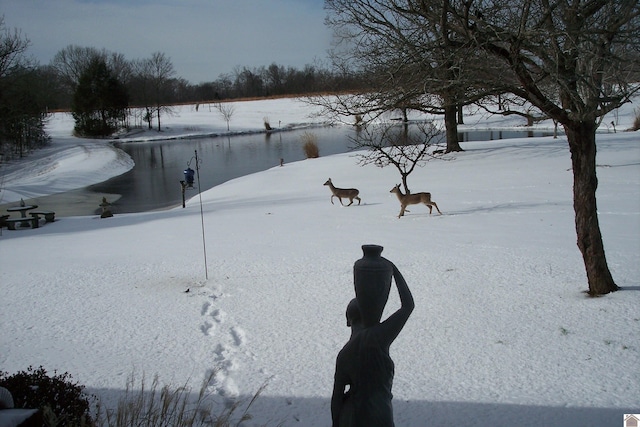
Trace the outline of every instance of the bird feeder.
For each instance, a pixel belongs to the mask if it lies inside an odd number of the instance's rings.
[[[185,180],[186,183],[189,188],[193,188],[194,181],[195,171],[189,167],[188,168],[184,170],[184,174]]]

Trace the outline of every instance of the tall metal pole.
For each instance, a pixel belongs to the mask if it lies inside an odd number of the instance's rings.
[[[204,259],[205,275],[206,280],[208,280],[208,273],[206,252],[205,229],[204,224],[203,207],[201,193],[201,188],[199,173],[199,163],[198,159],[197,150],[195,150],[196,170],[197,177],[198,183],[199,196],[201,217],[202,234],[203,248]]]

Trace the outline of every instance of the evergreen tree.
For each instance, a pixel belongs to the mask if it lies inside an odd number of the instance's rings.
[[[73,97],[72,112],[75,122],[75,130],[78,135],[98,137],[110,135],[125,123],[129,97],[125,86],[115,78],[108,68],[105,61],[100,58],[94,58],[81,75]]]

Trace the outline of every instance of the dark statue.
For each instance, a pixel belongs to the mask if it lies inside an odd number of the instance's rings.
[[[394,371],[394,364],[389,355],[390,346],[403,328],[414,308],[413,297],[402,275],[393,263],[380,256],[383,247],[376,245],[363,245],[364,256],[354,264],[354,285],[357,297],[350,301],[346,309],[347,326],[351,326],[351,337],[337,356],[333,392],[331,401],[332,423],[333,427],[393,427],[392,386]],[[389,295],[392,277],[394,280],[400,297],[401,307],[385,320],[381,322],[381,316]]]

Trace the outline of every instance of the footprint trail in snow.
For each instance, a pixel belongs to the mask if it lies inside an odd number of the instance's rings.
[[[229,325],[227,313],[216,306],[216,302],[222,294],[211,293],[201,307],[202,322],[199,329],[208,340],[203,345],[212,347],[212,368],[206,373],[206,377],[211,379],[208,385],[208,391],[231,401],[239,396],[239,390],[233,378],[233,372],[239,368],[237,358],[246,341],[246,335],[243,329],[236,325]]]

